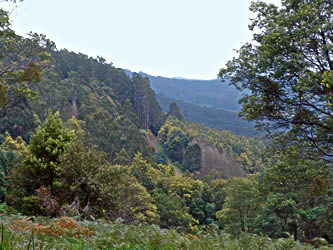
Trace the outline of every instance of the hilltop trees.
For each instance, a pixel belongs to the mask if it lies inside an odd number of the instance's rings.
[[[172,102],[169,107],[168,115],[172,116],[177,119],[181,121],[183,120],[183,118],[177,105],[176,102]]]
[[[221,70],[219,74],[221,78],[231,78],[231,84],[242,90],[250,90],[248,94],[240,100],[242,107],[241,115],[250,120],[256,121],[258,125],[278,136],[278,145],[275,149],[282,150],[287,145],[298,145],[301,149],[301,156],[313,159],[323,159],[331,162],[333,143],[332,133],[333,129],[333,52],[332,21],[333,6],[329,0],[307,1],[300,1],[284,0],[281,8],[261,1],[253,2],[250,9],[256,16],[249,27],[254,31],[253,42],[244,44],[238,52],[238,56],[227,63],[227,67]]]
[[[131,79],[133,84],[133,91],[132,102],[135,109],[137,115],[139,119],[140,127],[145,129],[147,131],[149,128],[156,135],[160,127],[161,108],[156,99],[155,93],[151,88],[149,83],[149,79],[141,76],[140,74],[134,73]]]
[[[54,44],[45,38],[45,36],[32,33],[30,33],[28,38],[24,38],[18,35],[11,29],[11,25],[9,21],[8,13],[2,9],[0,9],[0,88],[0,119],[6,116],[8,110],[13,108],[29,99],[33,98],[37,94],[29,84],[39,82],[41,79],[40,69],[46,65],[50,57],[48,50],[54,47]]]

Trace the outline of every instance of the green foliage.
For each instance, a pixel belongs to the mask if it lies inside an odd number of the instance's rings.
[[[294,200],[290,199],[286,200],[284,196],[278,193],[269,193],[266,198],[265,203],[261,206],[262,211],[255,220],[257,224],[254,233],[260,233],[268,235],[271,237],[282,237],[287,231],[294,233],[295,227],[297,223],[298,217],[297,215],[298,211],[297,206]]]
[[[145,187],[138,183],[133,182],[123,192],[120,198],[123,205],[119,211],[124,216],[119,216],[128,222],[135,222],[142,223],[157,224],[159,220],[159,217],[157,213],[157,207],[153,204],[153,200],[149,193],[146,191]]]
[[[202,169],[201,154],[201,149],[199,145],[197,144],[192,144],[187,147],[184,155],[183,170],[185,171],[187,170],[191,172],[200,171],[201,167]]]
[[[265,147],[262,141],[254,138],[249,138],[241,136],[237,136],[227,131],[220,131],[212,129],[200,124],[177,120],[168,118],[160,130],[158,136],[166,152],[171,160],[182,162],[186,148],[191,141],[200,145],[202,153],[201,158],[203,162],[202,171],[206,171],[204,175],[209,175],[209,172],[215,170],[208,166],[214,164],[218,167],[223,168],[224,174],[215,173],[214,175],[221,177],[230,176],[243,176],[242,169],[249,173],[256,172],[263,168],[263,152]],[[220,162],[218,166],[215,161],[216,160],[210,161],[212,157],[210,150]],[[235,174],[237,170],[239,172]]]
[[[227,232],[234,234],[238,234],[241,232],[253,232],[253,220],[256,213],[258,209],[259,201],[259,187],[257,181],[255,180],[255,176],[250,176],[252,177],[246,179],[237,177],[233,178],[228,181],[227,189],[227,193],[223,207],[223,209],[217,212],[216,216],[219,221],[224,225]]]
[[[274,237],[279,237],[286,231],[296,239],[308,242],[318,237],[324,237],[331,240],[332,222],[332,215],[329,211],[332,205],[332,175],[330,167],[323,162],[332,163],[332,73],[333,68],[332,55],[331,23],[333,6],[327,1],[302,1],[284,0],[279,7],[261,1],[253,2],[250,9],[255,15],[250,26],[250,30],[254,31],[253,42],[243,45],[235,58],[227,63],[227,67],[221,70],[219,76],[225,79],[231,78],[231,84],[242,90],[250,91],[239,101],[242,105],[241,115],[251,121],[256,121],[259,126],[268,132],[268,136],[273,138],[270,151],[272,160],[263,174],[262,184],[260,182],[262,204],[255,220],[254,232],[267,234]],[[244,164],[248,164],[249,160],[248,156],[241,153],[238,160]]]
[[[177,105],[176,102],[172,102],[169,107],[168,115],[169,115],[175,118],[176,119],[181,120],[179,121],[183,120],[182,114],[181,114]]]
[[[50,57],[47,51],[50,49],[54,48],[53,43],[46,39],[45,36],[34,33],[30,33],[28,38],[24,38],[16,34],[11,28],[8,13],[2,9],[0,9],[0,31],[1,35],[0,40],[1,44],[0,51],[0,118],[7,116],[7,111],[13,108],[29,99],[31,99],[36,95],[36,91],[31,87],[31,83],[40,82],[41,78],[40,69],[46,66]]]
[[[29,207],[33,208],[37,206],[34,202],[40,203],[38,199],[34,198],[36,190],[42,187],[51,188],[52,190],[54,180],[57,176],[57,171],[60,161],[60,157],[74,138],[74,132],[65,128],[62,121],[59,116],[59,113],[49,114],[43,125],[38,128],[33,136],[32,136],[30,145],[28,147],[28,151],[24,156],[23,164],[17,164],[14,168],[9,178],[9,186],[8,203],[18,209],[23,205],[24,208]],[[24,212],[28,214],[32,211],[25,209]],[[35,208],[34,212],[39,212]],[[24,206],[26,200],[26,206]]]
[[[309,241],[316,237],[324,237],[327,232],[332,231],[331,215],[330,211],[333,205],[332,192],[332,173],[328,166],[322,162],[296,159],[280,156],[280,159],[275,161],[272,165],[266,172],[263,179],[262,188],[262,192],[265,198],[262,213],[259,213],[257,232],[261,232],[273,236],[279,236],[284,232],[288,232],[293,235],[295,239],[299,239]],[[327,239],[333,236],[326,235]]]
[[[4,200],[6,193],[6,187],[5,189],[6,181],[6,173],[8,170],[8,160],[6,155],[4,151],[0,148],[0,203],[4,202]]]
[[[129,99],[126,99],[126,100],[122,108],[122,114],[123,114],[135,125],[140,126],[138,117],[137,116]]]
[[[136,153],[140,152],[145,158],[150,159],[152,156],[152,152],[149,146],[146,136],[145,132],[139,129],[136,125],[132,124],[130,120],[125,116],[121,115],[116,117],[116,119],[112,119],[105,110],[99,109],[93,113],[88,116],[86,120],[86,128],[88,133],[86,133],[86,141],[93,144],[98,145],[100,150],[102,150],[107,153],[110,159],[115,159],[122,149],[124,149],[128,155],[131,159]]]
[[[188,209],[181,198],[175,193],[165,194],[167,193],[156,193],[152,194],[157,205],[157,209],[160,216],[160,223],[161,227],[166,228],[181,228],[183,231],[192,232],[196,229],[195,225],[198,223],[189,213]]]
[[[130,167],[130,171],[131,175],[132,175],[138,179],[138,180],[147,190],[152,191],[156,185],[155,178],[155,169],[153,169],[152,165],[143,159],[142,155],[139,153],[137,154],[136,154],[132,161],[132,163]]]
[[[19,136],[15,139],[14,140],[11,136],[7,136],[4,141],[2,145],[3,150],[8,151],[6,152],[11,152],[18,155],[23,156],[24,156],[28,153],[28,149],[24,140]]]
[[[167,165],[168,163],[168,159],[167,155],[163,152],[157,152],[159,153],[155,153],[155,155],[156,163],[159,164]]]
[[[19,136],[23,138],[24,141],[28,142],[33,132],[40,124],[40,120],[36,114],[30,110],[28,111],[26,108],[27,103],[22,103],[11,109],[11,111],[7,113],[5,117],[1,119],[0,133],[4,133],[8,132],[14,139]],[[46,111],[46,117],[47,115],[47,109]]]
[[[90,211],[100,197],[98,190],[99,181],[97,177],[100,168],[106,167],[107,162],[105,153],[97,150],[96,147],[92,147],[86,150],[80,140],[75,140],[66,150],[61,156],[59,166],[57,169],[58,176],[54,184],[58,199],[62,201],[61,206],[70,205],[71,203],[73,209],[79,214],[86,213],[81,216],[85,216],[93,214],[95,216],[96,211]]]
[[[161,108],[156,99],[155,92],[151,89],[148,78],[143,78],[140,74],[134,73],[131,79],[133,83],[133,89],[132,102],[135,108],[136,113],[139,119],[140,125],[142,129],[143,127],[146,131],[149,129],[154,133],[152,134],[157,134],[160,127]]]
[[[223,224],[219,223],[216,217],[216,212],[221,210],[223,207],[227,193],[226,189],[228,182],[225,180],[220,179],[216,179],[208,183],[205,183],[202,195],[204,197],[202,197],[205,203],[206,223],[209,224],[213,223],[218,224],[221,228]]]
[[[182,163],[184,156],[185,147],[186,147],[189,139],[187,138],[182,126],[175,126],[172,124],[175,123],[179,125],[179,120],[176,120],[171,117],[169,117],[163,126],[160,130],[158,135],[168,156],[172,161],[176,161],[180,163]]]
[[[158,223],[157,207],[152,203],[152,198],[145,188],[145,187],[138,183],[135,178],[126,174],[125,168],[120,166],[105,166],[99,169],[97,175],[98,187],[100,198],[100,206],[105,212],[105,217],[110,220],[114,220],[117,218],[123,218],[127,223],[136,221],[143,223]]]
[[[58,112],[54,114],[50,113],[45,121],[41,127],[37,128],[35,134],[31,137],[30,144],[28,149],[29,153],[25,158],[23,162],[25,168],[30,168],[35,169],[36,173],[41,174],[40,181],[39,185],[47,187],[51,186],[56,175],[56,169],[60,161],[60,157],[74,138],[74,134],[73,131],[66,129],[60,117]]]
[[[55,248],[68,249],[274,249],[312,249],[312,246],[308,244],[302,244],[289,238],[285,239],[273,239],[266,237],[249,234],[242,234],[237,238],[232,238],[232,236],[223,232],[212,226],[196,233],[196,235],[179,232],[174,229],[166,230],[153,225],[130,225],[124,224],[121,220],[111,223],[106,223],[102,221],[85,221],[81,222],[73,221],[68,218],[55,219],[55,220],[39,219],[32,222],[25,217],[13,216],[1,217],[1,231],[0,246],[4,249],[13,249],[26,247],[51,249]],[[53,236],[49,234],[53,232],[51,225],[60,225],[56,228],[64,234],[60,236]],[[14,222],[18,225],[22,225],[28,229],[22,230],[13,226]],[[37,227],[36,234],[32,234],[30,228],[34,225]],[[328,249],[328,247],[320,246],[320,249]],[[85,233],[90,236],[84,236]],[[48,229],[43,231],[42,228]]]
[[[15,215],[19,213],[14,209],[13,208],[8,206],[5,202],[4,202],[0,204],[0,214],[3,215]]]
[[[216,129],[225,130],[229,131],[235,134],[243,136],[257,136],[261,134],[260,132],[255,130],[254,124],[244,120],[239,117],[237,111],[230,111],[216,108],[212,107],[195,105],[188,102],[184,102],[180,100],[176,100],[165,96],[161,94],[157,94],[157,98],[164,111],[167,112],[169,107],[172,102],[176,102],[178,107],[185,120],[196,123],[200,123],[208,127]],[[225,93],[221,93],[222,96]]]
[[[297,145],[307,151],[301,158],[305,156],[310,159],[323,159],[329,162],[332,158],[332,126],[333,122],[332,95],[333,86],[332,75],[333,66],[332,55],[332,39],[331,35],[333,6],[329,1],[322,0],[316,1],[300,1],[286,0],[281,3],[281,8],[261,1],[253,2],[250,9],[255,15],[249,28],[253,31],[253,42],[244,44],[238,52],[238,56],[227,63],[227,67],[219,72],[220,77],[227,78],[231,77],[231,84],[242,90],[250,90],[248,94],[240,100],[242,107],[241,115],[248,120],[254,121],[265,130],[275,132],[281,148],[291,145]]]
[[[82,54],[78,54],[64,50],[57,51],[49,50],[54,60],[48,68],[41,68],[43,76],[39,85],[28,84],[28,87],[39,93],[34,100],[16,107],[1,121],[3,125],[0,129],[0,133],[8,132],[14,137],[21,136],[28,142],[33,130],[47,117],[48,109],[52,107],[53,111],[59,111],[63,120],[67,120],[73,116],[86,123],[84,127],[86,134],[85,144],[95,144],[109,155],[110,159],[114,159],[123,147],[131,158],[140,151],[146,159],[152,159],[152,154],[144,134],[140,129],[151,130],[156,134],[159,130],[161,110],[147,79],[138,76],[131,79],[121,70],[117,69],[100,58],[94,59]]]
[[[115,158],[112,162],[117,165],[128,166],[130,165],[131,161],[131,159],[124,148],[118,153],[117,152]]]
[[[61,201],[61,205],[64,211],[70,214],[74,214],[80,218],[90,218],[90,216],[105,218],[109,220],[114,220],[119,217],[123,218],[127,223],[135,221],[145,223],[154,223],[158,222],[158,216],[156,213],[156,208],[152,203],[152,198],[143,186],[138,183],[128,172],[126,168],[118,165],[112,166],[107,160],[106,153],[98,151],[96,147],[92,147],[87,150],[84,147],[82,141],[77,139],[71,144],[61,156],[58,171],[58,175],[54,185],[57,195],[57,199]],[[127,157],[121,157],[127,154],[123,149],[119,154],[118,161],[125,160],[129,161]]]
[[[0,203],[5,201],[6,193],[7,195],[8,183],[8,176],[11,171],[14,167],[17,164],[22,161],[23,157],[23,155],[27,153],[27,149],[25,144],[21,137],[16,138],[15,141],[12,137],[8,136],[7,136],[4,141],[2,145],[0,147]]]
[[[281,9],[258,2],[252,4],[252,9],[260,15],[253,20],[253,27],[263,32],[255,36],[256,46],[246,45],[240,50],[240,57],[229,63],[227,70],[221,72],[233,77],[233,84],[250,91],[243,99],[243,114],[250,120],[273,121],[267,125],[288,129],[286,134],[278,138],[270,156],[272,161],[264,164],[264,143],[258,139],[236,136],[226,131],[219,131],[185,121],[175,103],[171,103],[169,113],[163,115],[147,78],[135,73],[130,79],[121,69],[117,69],[100,57],[94,58],[64,50],[52,51],[52,43],[36,35],[24,40],[11,31],[7,13],[1,11],[1,37],[0,70],[12,65],[12,70],[1,74],[0,85],[1,146],[0,151],[0,199],[25,214],[55,217],[65,214],[80,220],[90,219],[79,224],[66,217],[50,222],[43,217],[44,223],[33,217],[34,225],[27,218],[16,223],[0,218],[6,225],[2,232],[1,245],[10,248],[33,245],[42,248],[161,248],[237,249],[287,249],[307,247],[289,239],[274,239],[243,233],[247,232],[279,237],[289,234],[302,241],[311,242],[318,246],[327,240],[332,242],[332,169],[322,161],[305,160],[303,156],[329,161],[331,117],[331,89],[332,75],[330,71],[330,45],[321,46],[318,36],[327,37],[327,24],[319,25],[322,16],[316,17],[320,8],[323,15],[329,17],[331,8],[325,1],[305,3],[285,0]],[[41,224],[63,225],[67,220],[76,229],[66,229],[64,235],[48,237],[42,230],[53,228]],[[48,53],[36,54],[38,50],[50,52],[54,58],[53,64],[42,62],[50,57]],[[81,238],[76,237],[83,227],[92,233]],[[216,225],[239,237],[234,239],[217,229]],[[260,175],[224,180],[228,177],[241,176],[256,172]],[[315,59],[324,65],[313,65],[305,56]],[[185,171],[183,175],[174,169],[182,163]],[[318,58],[314,58],[310,51],[318,47]],[[149,143],[157,150],[155,162]],[[27,238],[27,228],[37,227]],[[304,21],[308,17],[316,21],[310,25]],[[295,39],[285,32],[295,31]],[[26,147],[23,139],[27,141],[31,136],[30,145]],[[7,211],[7,205],[2,205],[0,211]],[[200,231],[198,227],[213,224]],[[315,33],[312,43],[307,38]],[[7,236],[16,241],[5,240],[3,235]],[[52,114],[49,107],[60,112]],[[94,219],[106,219],[109,224]],[[7,130],[12,137],[3,135]],[[150,224],[158,224],[166,230]],[[9,107],[13,109],[4,116]],[[153,135],[158,134],[159,143]],[[31,55],[24,54],[31,49]],[[13,97],[17,98],[13,107]]]
[[[183,154],[185,148],[184,143],[184,137],[182,137],[177,135],[171,139],[166,146],[167,152],[169,157],[172,161],[176,161],[180,163],[182,163],[184,155]]]
[[[13,140],[10,136],[6,138],[4,143],[0,146],[0,203],[4,202],[7,194],[8,184],[8,176],[11,171],[14,167],[17,164],[22,161],[23,155],[26,151],[26,148],[24,143],[20,137],[19,137],[15,140]]]
[[[189,208],[190,208],[190,213],[193,217],[194,219],[198,220],[200,224],[204,224],[205,222],[205,206],[204,202],[202,198],[202,194],[201,190],[194,190],[191,194],[191,200]]]

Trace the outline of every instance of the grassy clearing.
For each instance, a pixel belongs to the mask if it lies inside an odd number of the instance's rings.
[[[168,165],[174,167],[176,171],[177,175],[178,176],[182,176],[183,172],[180,168],[173,164],[173,163],[168,157]],[[155,145],[155,148],[158,150],[155,152],[162,152],[164,151],[163,146],[161,143],[157,142]]]
[[[289,249],[312,249],[312,245],[302,244],[291,239],[273,239],[250,234],[242,234],[236,239],[213,226],[201,231],[194,235],[181,233],[174,229],[162,229],[154,225],[124,225],[121,220],[111,223],[107,223],[104,221],[87,221],[79,222],[75,221],[71,218],[65,217],[51,220],[44,217],[34,218],[18,216],[0,216],[1,230],[1,234],[0,249],[109,249]],[[320,249],[329,249],[327,246]]]

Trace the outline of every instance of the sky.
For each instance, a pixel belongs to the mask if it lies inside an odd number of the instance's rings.
[[[14,7],[12,3],[8,8],[11,12],[10,18],[16,32],[23,35],[31,31],[44,34],[51,40],[55,42],[58,49],[66,48],[70,51],[79,52],[93,57],[100,56],[116,67],[124,68],[137,72],[141,71],[155,76],[180,77],[195,79],[212,79],[216,78],[220,68],[224,66],[226,62],[236,55],[234,50],[239,48],[244,43],[251,40],[251,34],[248,30],[249,19],[252,13],[248,10],[251,0],[93,0],[25,0]],[[278,0],[270,0],[270,2],[278,2]]]

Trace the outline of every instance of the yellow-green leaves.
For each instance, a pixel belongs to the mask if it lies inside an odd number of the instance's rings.
[[[41,74],[38,66],[36,62],[35,61],[31,61],[27,66],[24,71],[23,78],[24,81],[30,81],[39,82],[41,79]]]
[[[7,99],[6,90],[4,86],[0,83],[0,106],[1,108],[5,108],[6,105],[8,100]]]

